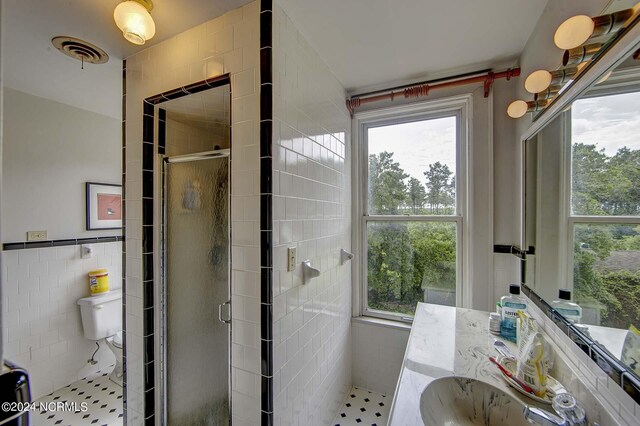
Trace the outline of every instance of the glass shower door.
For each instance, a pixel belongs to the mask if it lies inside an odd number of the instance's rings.
[[[165,161],[165,177],[164,306],[164,389],[165,416],[168,425],[226,425],[230,423],[229,409],[230,330],[229,211],[229,166],[228,155],[211,157],[170,158]]]

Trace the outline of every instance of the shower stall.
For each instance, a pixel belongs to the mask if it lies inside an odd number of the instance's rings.
[[[162,309],[162,362],[161,373],[164,390],[162,394],[164,425],[230,425],[230,347],[231,337],[230,272],[230,208],[229,149],[222,149],[205,153],[168,157],[163,159],[163,236],[162,241],[163,277],[161,297]]]

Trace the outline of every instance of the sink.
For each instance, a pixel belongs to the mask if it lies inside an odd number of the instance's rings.
[[[517,399],[490,384],[474,379],[451,376],[437,379],[430,383],[422,393],[420,401],[420,410],[424,424],[430,426],[476,425],[489,426],[530,426],[524,415],[524,404]]]

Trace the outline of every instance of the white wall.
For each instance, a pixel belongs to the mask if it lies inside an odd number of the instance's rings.
[[[332,420],[351,384],[351,349],[350,326],[351,300],[351,264],[339,265],[340,248],[350,249],[351,224],[350,219],[350,118],[345,106],[345,91],[318,55],[308,44],[281,7],[274,5],[273,30],[273,79],[274,83],[273,130],[273,203],[274,241],[273,280],[274,302],[273,306],[275,425],[326,425]],[[301,277],[301,262],[308,258],[321,272],[320,276],[303,285]],[[297,247],[298,263],[294,272],[286,272],[286,253],[288,247]]]
[[[79,307],[76,302],[79,298],[89,296],[88,271],[104,267],[108,269],[111,288],[121,288],[122,242],[93,244],[94,256],[89,259],[81,259],[79,245],[46,248],[3,251],[2,256],[2,279],[3,283],[2,302],[4,313],[2,324],[4,357],[27,369],[31,382],[31,397],[36,399],[67,385],[115,362],[115,358],[103,341],[96,357],[98,364],[91,366],[87,362],[96,348],[95,342],[84,337]]]
[[[116,184],[121,183],[121,123],[115,118],[81,109],[5,87],[4,92],[4,123],[2,209],[2,224],[3,242],[15,242],[26,241],[26,232],[30,230],[48,230],[48,239],[80,238],[121,234],[121,230],[85,231],[85,181]]]
[[[143,100],[151,96],[225,73],[230,73],[232,81],[232,191],[232,292],[234,311],[232,345],[232,372],[233,376],[232,409],[234,425],[255,425],[260,423],[260,329],[258,308],[260,295],[259,200],[259,3],[254,1],[127,58],[126,81],[126,216],[127,367],[127,421],[131,426],[144,423],[143,381],[142,278],[142,138]],[[159,295],[159,279],[154,282],[154,292]]]
[[[68,13],[73,8],[62,2],[53,15],[42,2],[35,0],[4,0],[2,19],[4,27],[2,45],[2,53],[4,57],[4,86],[104,115],[121,120],[121,89],[122,79],[121,68],[122,58],[107,45],[114,38],[104,33],[105,25],[95,25],[96,16],[89,14],[78,16]],[[60,35],[73,36],[95,44],[106,50],[111,57],[107,63],[98,65],[85,64],[84,69],[79,61],[64,55],[52,45],[51,38]],[[102,6],[88,4],[86,8],[92,8],[94,13]],[[101,19],[114,21],[107,16],[101,15]],[[110,28],[116,35],[118,31],[115,26]],[[117,2],[112,1],[111,14]]]
[[[352,371],[352,379],[353,385],[375,391],[390,396],[394,394],[397,382],[399,377],[410,332],[410,325],[396,324],[391,325],[385,324],[381,320],[378,324],[370,322],[354,320],[351,324],[353,348]]]

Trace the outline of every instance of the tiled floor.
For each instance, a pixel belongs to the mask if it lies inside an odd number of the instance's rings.
[[[52,425],[67,426],[89,426],[98,425],[119,426],[123,425],[123,411],[122,388],[109,380],[109,374],[113,369],[113,365],[98,372],[39,399],[35,403],[44,403],[52,409],[33,412],[31,418],[31,426],[47,426]],[[55,409],[54,404],[61,402],[77,407],[77,411],[60,409]],[[86,403],[85,407],[81,403]]]
[[[332,424],[336,426],[361,426],[365,425],[370,426],[383,426],[387,424],[390,410],[391,398],[385,395],[357,387],[352,387],[346,398],[345,403],[338,412]]]

